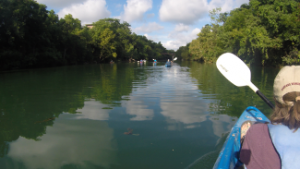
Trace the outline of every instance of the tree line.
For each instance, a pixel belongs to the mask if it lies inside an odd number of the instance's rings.
[[[81,25],[81,21],[69,14],[59,19],[58,15],[52,10],[48,12],[46,5],[37,3],[33,0],[0,0],[0,70],[18,69],[23,68],[42,67],[77,64],[107,62],[111,60],[148,59],[165,59],[170,56],[167,51],[160,42],[158,43],[152,41],[143,36],[131,32],[130,25],[126,22],[121,23],[119,19],[105,18],[93,23],[93,28],[89,28]]]
[[[244,4],[228,13],[221,13],[221,7],[210,11],[210,15],[212,23],[204,26],[196,39],[189,43],[185,46],[181,46],[176,52],[176,56],[182,59],[189,60],[197,60],[207,62],[215,62],[218,57],[223,53],[227,52],[231,52],[237,55],[243,60],[251,64],[270,65],[293,64],[300,64],[300,21],[300,0],[250,0],[248,4]]]

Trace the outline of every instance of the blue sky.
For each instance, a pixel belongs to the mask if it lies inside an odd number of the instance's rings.
[[[209,11],[220,6],[222,8],[222,12],[228,12],[233,9],[240,7],[240,4],[249,3],[249,0],[36,0],[38,3],[45,4],[48,10],[53,9],[60,18],[65,16],[67,14],[72,14],[74,18],[80,19],[82,24],[92,23],[104,18],[117,18],[121,20],[121,22],[125,21],[129,23],[131,26],[132,31],[139,35],[143,35],[156,42],[160,42],[168,49],[176,50],[181,46],[183,46],[195,39],[203,26],[211,23],[210,19],[208,15]]]

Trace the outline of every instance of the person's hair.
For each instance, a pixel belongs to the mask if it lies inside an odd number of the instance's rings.
[[[300,92],[289,92],[283,96],[283,100],[288,104],[282,104],[275,100],[275,108],[273,113],[270,118],[273,125],[274,124],[278,123],[277,124],[281,123],[287,126],[292,130],[293,129],[297,130],[300,126],[300,100],[297,100],[296,102],[296,97],[299,96],[300,96]],[[292,106],[287,103],[293,103],[293,105]]]

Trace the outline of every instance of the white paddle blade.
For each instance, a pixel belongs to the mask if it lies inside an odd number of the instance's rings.
[[[176,56],[173,60],[175,60],[173,61],[177,60],[177,58]]]
[[[235,55],[231,53],[224,53],[226,54],[222,54],[218,59],[216,63],[218,69],[230,82],[239,87],[244,86],[248,86],[252,84],[251,81],[251,74],[250,70],[246,64],[239,58]]]

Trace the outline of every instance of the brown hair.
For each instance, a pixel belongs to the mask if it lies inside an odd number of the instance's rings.
[[[296,102],[296,97],[299,96],[300,96],[300,92],[289,92],[283,96],[283,101],[287,103],[287,104],[282,104],[275,100],[275,108],[273,113],[270,118],[272,123],[272,124],[281,123],[287,126],[292,130],[293,129],[297,130],[300,126],[300,100],[297,100]],[[292,105],[288,105],[288,103],[286,102],[290,102],[294,104]]]

